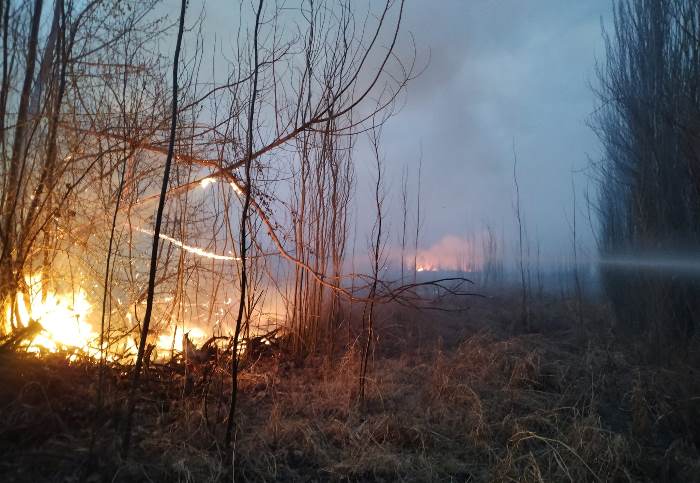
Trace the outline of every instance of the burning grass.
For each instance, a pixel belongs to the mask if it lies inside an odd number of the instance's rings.
[[[236,471],[242,479],[257,481],[283,480],[540,481],[693,481],[700,472],[700,375],[682,362],[660,366],[639,363],[637,357],[604,337],[590,334],[584,339],[566,327],[566,307],[558,304],[535,312],[542,332],[512,336],[505,330],[513,314],[507,302],[478,301],[468,314],[435,316],[387,309],[379,331],[380,345],[373,362],[364,412],[355,406],[359,357],[352,350],[332,363],[320,358],[294,362],[277,350],[251,360],[241,375],[241,397],[236,434]],[[126,368],[112,365],[107,370],[104,410],[98,414],[94,409],[97,369],[92,362],[56,353],[42,359],[12,352],[0,355],[0,455],[0,473],[5,481],[73,480],[81,477],[89,481],[214,481],[227,479],[228,452],[220,447],[230,388],[224,360],[207,374],[178,364],[152,365],[144,377],[130,461],[121,461],[117,452],[118,430],[127,380]],[[590,311],[590,324],[603,319],[600,311]],[[95,431],[93,458],[89,457],[93,427]]]

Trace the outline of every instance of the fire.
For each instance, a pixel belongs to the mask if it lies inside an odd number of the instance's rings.
[[[429,247],[418,251],[416,255],[416,272],[423,272],[446,271],[471,271],[478,270],[481,266],[483,262],[483,256],[475,246],[474,240],[452,235],[447,235]]]
[[[100,358],[99,334],[88,321],[93,307],[82,287],[73,292],[59,293],[49,289],[42,297],[40,275],[32,275],[25,278],[30,293],[17,293],[14,300],[14,315],[9,303],[5,315],[5,331],[9,332],[13,326],[28,327],[34,322],[40,324],[41,330],[26,340],[23,346],[29,352],[39,354],[48,352],[53,353],[65,350],[72,352],[71,360],[75,360],[78,354],[94,358]],[[207,339],[207,333],[203,329],[193,326],[185,327],[179,326],[167,332],[162,332],[151,340],[156,347],[154,355],[155,359],[169,359],[175,353],[183,353],[183,334],[187,334],[190,341],[198,347]],[[138,351],[138,342],[131,333],[119,341],[110,345],[105,342],[105,356],[107,360],[134,361]]]
[[[176,329],[172,332],[159,335],[157,340],[156,347],[159,351],[168,352],[168,353],[173,349],[177,352],[183,352],[183,331],[180,329]],[[207,334],[201,329],[197,327],[184,328],[184,333],[188,335],[189,339],[197,346],[201,345],[206,340]]]
[[[38,322],[43,330],[29,343],[27,350],[31,352],[39,352],[43,351],[56,352],[62,349],[75,349],[90,355],[97,355],[99,351],[95,344],[98,335],[87,320],[92,308],[87,296],[82,287],[72,294],[58,294],[49,290],[43,298],[41,292],[35,288],[41,286],[41,276],[31,276],[26,279],[31,292],[26,295],[18,293],[15,300],[16,304],[15,321],[26,328],[32,320]],[[11,327],[11,310],[8,306],[6,316],[6,324]]]

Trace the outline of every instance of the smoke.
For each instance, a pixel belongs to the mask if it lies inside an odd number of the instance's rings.
[[[651,254],[640,255],[612,256],[601,258],[599,262],[602,266],[620,269],[633,269],[649,271],[662,272],[680,275],[691,275],[696,277],[700,275],[700,256],[696,255],[671,255],[657,254],[649,253]]]
[[[474,239],[468,239],[458,236],[449,234],[445,236],[428,248],[418,250],[416,258],[416,263],[418,271],[462,271],[467,272],[480,270],[483,264],[483,255],[480,249],[477,249],[477,244]],[[412,255],[406,255],[407,266],[412,263]]]

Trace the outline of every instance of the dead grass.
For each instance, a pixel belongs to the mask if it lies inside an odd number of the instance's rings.
[[[566,310],[560,306],[543,306],[535,311],[540,333],[507,335],[509,304],[483,301],[466,313],[449,315],[412,314],[389,308],[379,329],[380,349],[373,358],[365,411],[360,413],[355,405],[358,357],[351,351],[336,361],[310,360],[299,366],[279,358],[261,360],[241,374],[241,402],[236,431],[236,473],[242,480],[347,481],[698,481],[700,470],[700,377],[694,368],[679,362],[663,367],[640,364],[600,327],[581,337],[565,323]],[[125,379],[117,368],[110,371],[105,414],[98,420],[93,464],[87,466],[91,430],[96,417],[93,412],[95,368],[87,363],[68,364],[58,357],[40,360],[15,356],[0,356],[0,474],[5,481],[221,481],[230,478],[227,467],[229,454],[220,444],[230,389],[224,371],[218,372],[207,387],[187,383],[179,373],[151,374],[140,403],[131,460],[122,462],[117,453],[117,432]],[[600,324],[602,312],[592,309],[590,325]]]

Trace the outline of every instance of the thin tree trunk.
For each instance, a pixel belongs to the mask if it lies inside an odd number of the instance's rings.
[[[225,438],[226,447],[230,447],[234,428],[234,421],[237,398],[237,380],[239,364],[238,353],[238,338],[240,333],[246,300],[247,279],[246,264],[247,246],[247,226],[249,210],[251,202],[252,190],[251,168],[253,152],[253,131],[259,67],[258,62],[258,37],[263,0],[259,0],[256,16],[253,41],[254,63],[253,81],[251,97],[248,115],[245,168],[245,179],[246,187],[241,217],[240,234],[240,261],[241,265],[240,280],[240,297],[235,329],[232,346],[232,392]],[[232,468],[235,461],[235,455],[232,453]]]
[[[110,283],[111,261],[117,217],[120,210],[121,201],[125,183],[127,167],[127,163],[133,152],[127,152],[127,146],[125,142],[122,153],[123,157],[121,171],[119,175],[119,183],[116,195],[116,201],[111,224],[107,255],[105,265],[104,288],[102,303],[100,329],[100,339],[99,343],[100,351],[100,365],[97,396],[97,410],[101,412],[103,400],[103,393],[105,362],[105,348],[104,350],[106,308],[107,300],[110,293]],[[126,91],[128,75],[127,60],[125,57],[125,62],[122,89],[122,116],[124,124],[125,137],[128,131],[126,109]]]
[[[155,223],[150,264],[146,306],[136,362],[133,370],[125,425],[122,437],[122,454],[125,459],[128,455],[133,419],[136,402],[136,392],[137,392],[152,312],[156,277],[160,232],[170,171],[174,152],[178,109],[178,75],[179,59],[182,41],[187,0],[182,0],[173,67],[173,78],[172,111],[169,142]]]
[[[401,264],[400,270],[401,274],[401,284],[405,283],[405,256],[406,240],[407,218],[408,210],[407,206],[408,202],[407,198],[408,196],[408,189],[407,185],[408,179],[408,174],[407,169],[405,165],[402,174],[402,189],[401,193],[402,199],[402,227],[400,264]]]
[[[359,406],[364,409],[366,380],[369,356],[373,337],[375,299],[377,290],[380,267],[383,216],[382,211],[382,169],[379,151],[379,141],[377,132],[372,130],[372,140],[377,170],[377,179],[375,185],[375,204],[377,211],[376,234],[372,251],[372,263],[373,277],[368,298],[367,323],[365,345],[363,351],[360,368],[359,389]]]
[[[529,331],[529,313],[528,290],[528,284],[526,278],[526,271],[524,259],[524,235],[520,204],[520,197],[519,186],[517,178],[517,157],[515,149],[515,144],[513,144],[513,178],[516,198],[515,203],[515,208],[516,220],[518,225],[519,261],[519,266],[521,278],[521,330]]]
[[[27,56],[24,79],[16,118],[11,160],[7,176],[5,197],[2,201],[3,219],[2,233],[3,237],[3,246],[0,255],[0,269],[3,279],[0,287],[2,298],[13,292],[16,285],[18,275],[14,266],[12,253],[15,248],[16,226],[15,222],[17,199],[21,186],[21,165],[24,159],[25,143],[28,118],[28,110],[35,69],[38,46],[38,37],[43,4],[43,0],[35,0],[32,15],[31,28],[27,46]]]
[[[419,244],[419,240],[421,216],[420,207],[421,209],[421,188],[422,166],[422,146],[421,149],[421,153],[419,161],[418,176],[417,196],[416,200],[417,206],[415,234],[414,259],[414,275],[413,280],[415,284],[417,280],[417,274],[418,268],[417,259]]]

